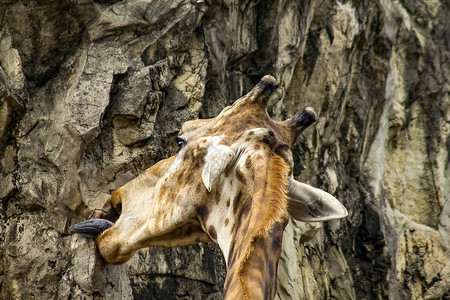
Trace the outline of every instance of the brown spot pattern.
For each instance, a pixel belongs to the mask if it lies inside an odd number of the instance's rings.
[[[245,163],[245,168],[246,166],[247,170],[251,170],[252,166],[252,161],[250,156],[248,156]]]
[[[196,193],[198,194],[202,191],[203,185],[204,184],[200,183],[196,186]]]
[[[236,196],[233,202],[233,211],[234,215],[236,215],[241,199],[242,195],[242,191],[239,191],[239,192]]]
[[[249,213],[251,209],[252,205],[252,201],[251,197],[248,197],[245,202],[243,206],[239,220],[240,220],[246,217]]]
[[[236,169],[236,173],[235,175],[237,180],[245,186],[246,184],[246,180],[243,173],[241,172],[240,167],[237,167]]]
[[[205,206],[200,206],[196,208],[196,211],[200,218],[200,219],[204,220],[208,214],[208,208]]]
[[[219,203],[221,199],[220,194],[220,190],[218,189],[216,189],[215,193],[214,191],[214,196],[216,204],[217,204]]]
[[[178,185],[182,184],[184,180],[183,179],[184,172],[180,172],[177,177],[177,183]]]

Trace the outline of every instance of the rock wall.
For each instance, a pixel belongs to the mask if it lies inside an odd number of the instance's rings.
[[[349,218],[317,225],[291,221],[286,229],[279,268],[278,297],[284,299],[448,299],[450,287],[449,237],[450,229],[450,24],[450,5],[445,1],[434,0],[320,1],[316,0],[238,1],[192,0],[66,1],[39,0],[33,1],[7,0],[0,7],[0,299],[220,299],[225,273],[224,259],[214,243],[168,249],[154,247],[140,251],[124,266],[106,265],[97,254],[94,242],[70,233],[69,226],[90,217],[115,218],[108,203],[110,193],[157,161],[175,152],[168,140],[186,120],[215,116],[223,108],[245,93],[265,74],[273,74],[281,84],[269,103],[271,115],[279,120],[289,117],[304,106],[313,106],[319,114],[319,122],[305,133],[294,151],[297,178],[333,193],[349,210]]]

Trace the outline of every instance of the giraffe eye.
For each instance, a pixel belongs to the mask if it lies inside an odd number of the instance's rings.
[[[180,151],[186,143],[186,142],[183,138],[179,137],[175,137],[174,140],[178,147],[178,151]]]

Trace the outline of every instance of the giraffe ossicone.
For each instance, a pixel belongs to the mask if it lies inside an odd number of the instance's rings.
[[[339,201],[327,192],[297,181],[293,177],[293,162],[291,149],[297,142],[301,133],[316,120],[316,114],[312,108],[306,108],[286,121],[276,122],[269,117],[266,108],[270,95],[278,85],[274,77],[266,75],[250,92],[225,109],[215,118],[189,121],[183,124],[178,139],[180,149],[177,154],[155,164],[137,177],[112,193],[111,202],[115,210],[121,205],[121,215],[115,223],[100,219],[88,220],[72,226],[72,231],[95,238],[100,254],[108,263],[117,264],[127,262],[138,249],[151,246],[179,246],[214,241],[219,244],[227,264],[227,275],[224,288],[224,299],[271,299],[275,297],[277,267],[281,249],[282,234],[290,215],[297,220],[309,222],[330,220],[347,216],[347,210]]]

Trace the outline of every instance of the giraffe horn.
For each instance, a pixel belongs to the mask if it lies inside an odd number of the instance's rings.
[[[250,92],[247,96],[251,103],[258,103],[262,104],[266,106],[270,97],[272,93],[278,86],[278,84],[276,80],[273,76],[269,75],[265,75],[260,81]]]
[[[313,123],[317,121],[317,115],[313,108],[307,107],[301,111],[297,113],[291,118],[281,123],[287,127],[287,131],[291,133],[291,147],[295,145],[298,141],[300,134],[308,127]]]

